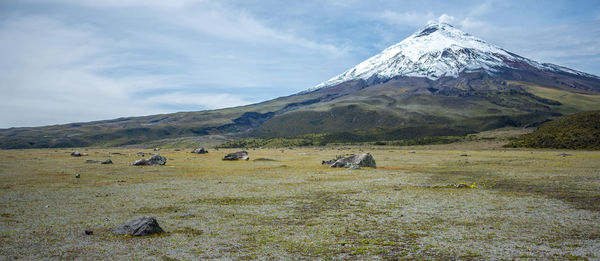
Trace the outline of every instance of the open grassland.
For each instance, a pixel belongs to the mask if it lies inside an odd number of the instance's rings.
[[[210,150],[209,154],[200,155],[165,148],[159,152],[168,158],[167,165],[137,167],[128,165],[138,158],[134,149],[82,149],[89,157],[69,157],[70,149],[49,149],[0,151],[0,259],[79,259],[94,260],[131,259],[135,260],[260,259],[309,259],[389,260],[408,259],[460,260],[481,259],[528,259],[584,260],[600,258],[600,151],[502,150],[499,143],[467,143],[414,147],[354,147],[249,149],[251,161],[228,162],[220,160],[231,149]],[[155,216],[167,234],[138,238],[113,235],[110,230],[128,219],[140,216]],[[362,151],[373,153],[378,169],[363,168],[359,170],[333,169],[320,164],[323,159]],[[422,185],[442,185],[463,182],[467,188],[435,188]],[[85,163],[86,159],[106,160],[109,152],[113,165]],[[84,235],[86,229],[93,229],[93,235]],[[563,152],[573,155],[564,157],[556,155]]]

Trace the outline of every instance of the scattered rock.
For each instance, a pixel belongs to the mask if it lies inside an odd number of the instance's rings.
[[[245,151],[240,151],[238,152],[230,153],[226,155],[223,159],[224,160],[249,160],[249,157],[247,152]]]
[[[570,156],[574,156],[572,154],[562,153],[561,153],[556,156],[559,156],[565,157]]]
[[[410,151],[407,153],[413,154],[417,153],[413,150],[414,151]]]
[[[80,178],[81,175],[80,174],[76,174],[75,177],[76,178]]]
[[[93,235],[93,231],[91,230],[86,230],[84,231],[85,235]]]
[[[86,153],[80,153],[79,151],[75,151],[70,154],[70,155],[74,157],[87,156],[89,155]]]
[[[146,153],[142,152],[139,152],[135,155],[142,157],[146,156]]]
[[[99,163],[99,161],[97,160],[93,160],[89,159],[85,161],[87,162],[85,163]]]
[[[155,150],[153,151],[159,151],[161,149],[157,147],[153,149]]]
[[[461,154],[460,156],[464,157],[468,157],[470,155],[466,154]]]
[[[113,164],[113,163],[111,159],[107,159],[107,160],[101,162],[101,164]]]
[[[131,219],[117,227],[113,229],[113,233],[121,235],[129,234],[133,236],[146,236],[158,233],[164,233],[163,229],[159,225],[156,219],[152,217],[141,217],[137,218]]]
[[[157,154],[148,159],[141,159],[134,162],[131,165],[139,166],[144,165],[165,165],[167,160],[167,159],[159,154]]]
[[[191,152],[192,153],[200,154],[204,154],[208,153],[207,149],[206,151],[204,147],[202,147],[197,149],[196,149]]]
[[[346,157],[340,159],[331,165],[331,167],[335,168],[336,167],[351,167],[352,165],[356,165],[360,167],[371,167],[376,168],[376,163],[374,159],[370,153],[366,153],[364,154],[356,154]]]

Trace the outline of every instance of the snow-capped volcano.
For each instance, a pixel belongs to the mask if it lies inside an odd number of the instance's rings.
[[[400,76],[423,77],[435,80],[445,76],[458,77],[461,72],[469,72],[484,71],[491,75],[503,68],[516,69],[530,68],[542,71],[563,72],[582,76],[598,78],[598,77],[566,68],[550,64],[542,64],[507,51],[445,23],[431,23],[404,40],[386,49],[345,72],[308,90],[310,91],[339,84],[347,81],[361,79],[365,80],[375,77],[380,80],[384,80]]]

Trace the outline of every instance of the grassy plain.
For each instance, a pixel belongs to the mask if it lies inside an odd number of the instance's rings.
[[[483,259],[537,259],[582,260],[600,258],[600,151],[517,150],[501,148],[502,142],[480,142],[409,147],[382,146],[309,148],[249,149],[251,161],[227,162],[220,159],[232,149],[211,150],[205,155],[190,154],[188,150],[164,149],[159,152],[168,158],[167,165],[137,167],[128,165],[137,158],[138,149],[81,149],[88,157],[69,157],[70,149],[0,150],[0,259],[171,260],[221,259],[396,260],[409,259],[460,260]],[[137,238],[113,235],[110,230],[128,219],[145,215],[154,216],[167,233],[157,236]],[[371,152],[377,161],[378,169],[365,168],[358,170],[334,169],[320,164],[322,160],[360,151]],[[435,188],[422,185],[442,185],[465,182],[467,188]],[[85,163],[86,159],[105,160],[110,152],[113,165]],[[93,235],[85,235],[85,229],[93,230]],[[572,156],[557,156],[564,151]]]

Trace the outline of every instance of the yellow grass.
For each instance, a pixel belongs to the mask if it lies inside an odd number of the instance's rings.
[[[199,155],[172,149],[159,151],[169,159],[166,166],[129,166],[139,150],[115,149],[81,149],[88,157],[69,157],[71,150],[53,149],[0,151],[0,256],[4,259],[155,259],[162,260],[233,259],[440,259],[515,259],[527,257],[543,259],[595,259],[600,251],[600,152],[565,151],[573,156],[556,156],[563,151],[539,150],[504,150],[493,143],[479,143],[399,148],[385,147],[286,148],[249,150],[251,160],[234,162],[220,160],[225,154],[234,150],[210,150],[209,154]],[[109,230],[130,218],[145,215],[155,216],[167,234],[142,238],[115,236]],[[333,169],[321,164],[321,160],[361,151],[373,153],[379,168],[355,170]],[[86,159],[105,160],[109,151],[123,154],[110,156],[115,165],[85,164]],[[441,185],[467,183],[467,188],[431,188],[422,185]],[[84,229],[93,229],[94,235],[84,235]],[[276,161],[252,161],[257,158],[268,158]]]

